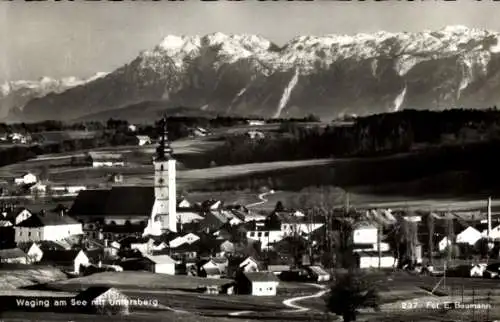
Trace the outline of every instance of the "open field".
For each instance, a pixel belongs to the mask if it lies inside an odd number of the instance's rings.
[[[32,266],[26,267],[20,266],[17,268],[10,268],[0,267],[0,290],[13,290],[17,288],[30,286],[41,283],[48,283],[67,279],[67,276],[61,271],[55,268],[46,266]]]
[[[77,288],[83,289],[89,286],[102,285],[122,288],[133,289],[137,288],[141,289],[161,289],[194,290],[201,286],[216,285],[222,285],[233,282],[228,279],[210,279],[198,277],[186,276],[174,276],[162,274],[157,274],[146,272],[125,271],[123,272],[109,272],[99,273],[83,277],[61,281],[49,284],[49,286],[57,289],[73,291]]]

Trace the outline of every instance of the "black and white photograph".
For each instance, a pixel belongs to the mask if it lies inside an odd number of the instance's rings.
[[[500,321],[500,155],[500,10],[500,1],[195,1],[0,1],[0,322],[117,321],[229,322],[318,321],[409,322]]]

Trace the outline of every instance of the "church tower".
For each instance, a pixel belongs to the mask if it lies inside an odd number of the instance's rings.
[[[158,228],[162,231],[167,230],[173,232],[177,232],[177,221],[176,208],[177,204],[176,195],[176,161],[172,155],[173,151],[168,140],[167,121],[165,117],[159,123],[160,139],[159,144],[156,150],[156,154],[153,162],[154,166],[154,188],[155,200],[151,217],[151,221],[152,225],[157,227],[156,231],[158,233]],[[158,227],[159,222],[162,227]]]

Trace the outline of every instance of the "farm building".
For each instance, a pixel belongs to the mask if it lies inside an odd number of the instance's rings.
[[[468,244],[469,245],[473,246],[483,237],[480,231],[473,227],[469,226],[456,235],[456,243]],[[449,242],[448,237],[445,236],[439,241],[438,246],[439,251],[444,251],[447,247],[451,245],[450,240]]]
[[[379,255],[378,251],[361,251],[356,253],[356,257],[358,258],[358,267],[363,269],[366,268],[379,268]],[[397,266],[397,259],[395,258],[393,253],[389,252],[381,252],[380,263],[380,268],[391,268]]]
[[[236,279],[236,283],[238,294],[248,294],[256,296],[276,296],[277,288],[279,284],[279,280],[273,273],[269,272],[244,272],[246,273],[238,274]]]
[[[33,184],[37,182],[37,176],[29,172],[26,173],[25,172],[22,176],[15,178],[14,179],[14,183],[18,185],[26,185]]]
[[[12,263],[23,264],[27,264],[27,255],[21,249],[17,248],[13,248],[11,249],[0,249],[0,263]]]
[[[125,295],[115,288],[105,287],[96,287],[98,286],[88,288],[77,295],[74,299],[76,303],[87,303],[83,305],[77,310],[87,313],[110,315],[124,315],[129,314],[129,309],[130,299]]]
[[[42,257],[41,262],[47,264],[54,265],[66,269],[78,274],[82,266],[86,266],[90,265],[90,261],[88,257],[83,250],[45,250]]]
[[[35,263],[40,261],[43,256],[43,252],[38,244],[33,242],[29,242],[25,243],[21,243],[17,245],[26,255],[28,263]]]
[[[149,270],[154,273],[166,274],[171,275],[175,275],[175,266],[177,262],[169,256],[167,255],[155,255],[157,256],[150,255],[146,255],[145,258],[149,263],[148,262]]]
[[[58,214],[42,212],[38,214],[34,214],[14,227],[15,231],[15,243],[35,241],[54,240],[61,240],[71,236],[79,235],[83,235],[82,224],[70,217]]]
[[[122,166],[126,165],[124,160],[123,155],[119,154],[105,153],[89,152],[87,158],[92,167],[96,168],[97,167],[113,167]]]

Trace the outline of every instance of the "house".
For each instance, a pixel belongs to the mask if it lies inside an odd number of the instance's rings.
[[[251,139],[263,139],[265,138],[265,134],[263,132],[252,130],[253,131],[249,131],[245,134]]]
[[[115,288],[95,286],[94,287],[90,287],[78,294],[74,299],[73,303],[83,303],[77,307],[77,311],[94,314],[117,315],[125,315],[129,313],[129,305],[130,299],[125,295]]]
[[[258,126],[265,125],[266,122],[263,120],[247,120],[248,125],[253,126]]]
[[[170,250],[172,256],[178,259],[187,260],[193,260],[199,256],[200,250],[198,243],[194,242],[196,243],[191,244],[185,243],[175,248],[171,249]]]
[[[192,206],[191,204],[187,199],[183,198],[182,199],[178,201],[177,207],[180,208],[191,208]]]
[[[358,267],[362,269],[369,268],[379,268],[379,251],[359,251],[361,252],[356,252],[355,256],[357,257]],[[395,258],[393,253],[389,252],[381,252],[380,261],[380,268],[392,268],[397,266],[397,259]]]
[[[23,264],[27,264],[27,255],[21,249],[17,248],[13,248],[11,249],[0,249],[0,263],[12,263]]]
[[[123,175],[119,173],[114,173],[110,175],[109,182],[116,183],[122,183],[123,181]]]
[[[331,279],[331,275],[327,272],[320,266],[309,266],[305,268],[308,270],[308,271],[311,277],[313,277],[314,281],[319,283],[320,282],[326,282],[330,280]]]
[[[17,185],[26,185],[33,184],[37,182],[37,176],[29,172],[26,173],[25,172],[22,176],[15,178],[14,179],[14,183]]]
[[[366,224],[361,224],[357,227],[354,229],[353,236],[353,242],[356,248],[356,244],[377,244],[378,240],[378,234],[379,230],[375,225],[364,223]]]
[[[245,272],[238,275],[236,282],[237,290],[238,294],[249,294],[255,296],[276,296],[277,292],[277,288],[279,284],[279,279],[271,272]]]
[[[92,152],[88,152],[87,159],[91,166],[95,168],[96,167],[109,167],[124,166],[125,162],[122,154],[102,153]]]
[[[41,183],[43,182],[38,181],[38,182],[26,185],[27,189],[32,193],[37,194],[35,193],[40,193],[42,194],[47,192],[47,184]]]
[[[129,124],[128,127],[128,131],[132,132],[136,132],[137,130],[137,126],[133,124]]]
[[[82,186],[78,185],[79,186],[51,186],[47,187],[47,189],[50,193],[55,194],[69,194],[73,195],[78,193],[83,190],[86,190],[86,186]]]
[[[46,213],[43,211],[38,214],[34,214],[14,227],[15,231],[15,243],[48,240],[56,241],[57,240],[62,240],[68,237],[78,235],[83,235],[82,224],[70,217],[65,215],[50,213]]]
[[[43,256],[43,252],[39,245],[37,243],[31,242],[27,242],[29,243],[20,243],[18,246],[26,255],[28,263],[35,263],[40,261]]]
[[[151,144],[151,138],[149,136],[145,135],[136,135],[137,143],[140,146],[147,145]]]
[[[199,270],[199,274],[197,274],[201,277],[212,278],[216,279],[221,278],[222,272],[218,265],[212,260],[207,260],[209,261],[205,261],[205,263],[199,263],[202,264]]]
[[[461,243],[468,244],[472,246],[474,246],[483,236],[480,231],[475,228],[471,226],[470,226],[465,229],[456,235],[456,243]]]
[[[174,239],[169,242],[169,247],[174,248],[176,248],[185,243],[190,244],[192,244],[200,239],[201,238],[192,233],[189,233],[183,236],[180,236]]]
[[[222,252],[224,254],[234,254],[236,249],[234,243],[228,240],[225,240],[221,243],[220,248],[220,252]]]
[[[252,257],[249,257],[244,260],[238,265],[240,269],[241,269],[245,272],[257,272],[261,270],[262,270],[262,266],[260,262]]]
[[[487,267],[487,264],[473,264],[471,268],[470,269],[470,276],[473,277],[483,277]]]
[[[146,255],[145,258],[146,259],[150,262],[149,268],[151,272],[162,274],[175,275],[175,266],[177,262],[169,256],[167,255]]]
[[[81,268],[90,265],[90,260],[83,250],[76,250],[72,249],[70,250],[45,250],[42,257],[41,262],[45,264],[48,264],[60,267],[69,270],[72,272],[79,274]]]
[[[25,220],[31,217],[33,215],[32,214],[28,209],[24,208],[16,208],[12,206],[3,206],[1,216],[3,220],[7,220],[9,221],[14,225],[18,225]]]

